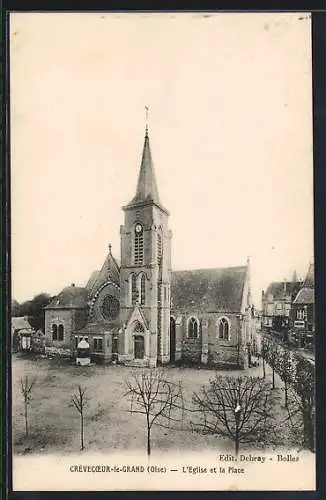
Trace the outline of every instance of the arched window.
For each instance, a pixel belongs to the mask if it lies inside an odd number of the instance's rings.
[[[229,323],[227,319],[226,318],[222,318],[219,320],[218,327],[218,331],[219,339],[225,340],[229,340]]]
[[[162,236],[161,232],[158,232],[157,235],[157,261],[160,265],[161,262],[162,254]]]
[[[136,277],[134,273],[131,278],[131,300],[133,305],[135,304],[138,298],[137,283]]]
[[[143,274],[141,275],[140,284],[140,301],[141,305],[144,305],[145,303],[146,296],[145,292],[146,280],[145,274]]]
[[[141,265],[143,264],[144,256],[144,248],[143,233],[143,229],[142,225],[138,223],[135,227],[134,240],[134,261],[135,265]]]
[[[64,339],[64,326],[61,324],[60,323],[58,330],[58,339],[59,341],[63,341]]]
[[[188,320],[188,338],[198,338],[199,330],[198,320],[196,318],[192,317]]]
[[[52,327],[52,340],[58,340],[58,328],[56,324],[53,324]]]

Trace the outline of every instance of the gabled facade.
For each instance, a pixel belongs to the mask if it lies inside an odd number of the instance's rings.
[[[12,339],[12,348],[14,353],[20,350],[32,350],[32,338],[35,331],[30,324],[27,317],[12,317],[11,321]]]
[[[310,263],[306,277],[302,287],[297,294],[293,302],[292,309],[292,319],[293,329],[297,336],[300,344],[302,347],[308,343],[313,343],[313,339],[315,334],[315,304],[314,281],[314,264]]]
[[[262,327],[272,329],[278,330],[290,328],[291,324],[291,310],[293,301],[298,291],[303,283],[297,280],[287,281],[285,280],[281,282],[272,282],[265,291],[262,292]]]

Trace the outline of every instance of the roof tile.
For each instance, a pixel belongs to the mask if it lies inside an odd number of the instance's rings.
[[[46,309],[74,308],[82,308],[87,306],[88,300],[88,289],[81,287],[77,287],[72,285],[63,289],[59,294],[59,295],[53,298],[49,305],[44,308]]]
[[[303,287],[298,293],[294,301],[294,304],[314,304],[314,290],[313,288]]]
[[[195,307],[199,310],[204,311],[237,312],[241,310],[243,294],[246,279],[247,269],[246,265],[241,267],[218,268],[181,271],[176,271],[172,272],[171,294],[172,298],[172,310],[180,311]]]

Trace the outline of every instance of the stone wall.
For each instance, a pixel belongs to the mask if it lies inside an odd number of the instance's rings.
[[[238,366],[238,351],[237,346],[233,345],[220,345],[218,350],[216,347],[216,344],[211,344],[210,342],[209,346],[208,357],[208,365],[222,365]]]
[[[75,311],[71,309],[51,309],[45,311],[45,335],[47,340],[47,344],[57,348],[70,349],[70,342],[71,334],[75,327]],[[53,335],[52,328],[52,324],[63,325],[64,329],[64,337],[63,341],[53,340]]]
[[[240,319],[238,313],[211,312],[207,313],[203,312],[197,315],[194,313],[195,309],[185,312],[173,311],[174,318],[176,318],[176,360],[180,359],[194,363],[210,364],[235,366],[239,363],[241,367],[246,367],[246,337],[246,330],[244,326],[245,319]],[[199,321],[199,337],[196,339],[191,339],[187,337],[187,329],[188,319],[192,316],[196,317]],[[222,318],[226,318],[229,324],[229,339],[219,339],[219,322]]]
[[[84,327],[87,320],[87,308],[83,309],[45,309],[45,337],[47,346],[51,346],[59,349],[71,349],[72,335],[74,331]],[[64,337],[63,341],[57,340],[53,340],[52,324],[60,325],[63,325],[64,329]]]
[[[182,341],[181,350],[181,359],[185,361],[188,361],[194,363],[200,363],[201,361],[201,351],[202,351],[200,338],[198,339],[185,339]]]
[[[71,355],[71,350],[66,348],[54,346],[45,346],[45,353],[47,356],[54,357],[58,356],[63,357],[70,357]]]

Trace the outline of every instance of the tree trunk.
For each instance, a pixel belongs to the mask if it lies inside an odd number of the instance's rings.
[[[251,367],[252,361],[251,352],[251,348],[252,347],[248,346],[248,366]]]
[[[306,407],[303,408],[303,413],[304,435],[304,443],[305,447],[309,449],[310,451],[314,451],[315,446],[314,445],[314,432],[312,416],[310,408],[306,406]]]
[[[28,424],[28,413],[27,404],[25,401],[25,435],[27,438],[29,433]]]
[[[148,457],[150,456],[151,452],[150,434],[150,427],[148,427],[147,432],[147,453]]]
[[[238,457],[239,447],[239,438],[238,431],[236,431],[235,442],[235,453],[236,457]]]
[[[272,367],[272,389],[275,389],[275,373],[274,364]]]
[[[83,414],[81,414],[81,450],[84,450],[84,427]]]
[[[267,377],[266,376],[266,372],[265,361],[264,354],[262,357],[263,374],[263,378]]]
[[[284,385],[285,401],[285,406],[287,409],[288,405],[288,384],[286,380],[284,381]]]

